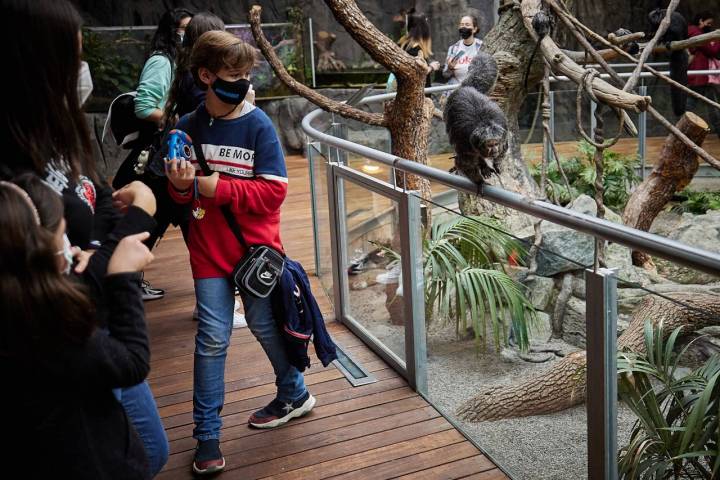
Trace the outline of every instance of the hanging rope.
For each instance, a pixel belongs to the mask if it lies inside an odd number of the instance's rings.
[[[617,108],[614,109],[618,117],[619,123],[617,134],[612,138],[606,142],[598,143],[586,133],[582,125],[582,101],[584,93],[594,102],[599,106],[601,104],[593,91],[592,84],[593,79],[600,73],[596,70],[592,69],[587,69],[583,74],[580,85],[578,85],[576,99],[576,122],[578,130],[583,138],[597,149],[603,149],[611,147],[616,144],[622,134],[625,119],[621,109]]]

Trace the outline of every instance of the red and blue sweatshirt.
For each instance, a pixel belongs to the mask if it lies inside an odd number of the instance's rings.
[[[228,277],[245,252],[224,218],[220,206],[229,205],[248,245],[264,244],[283,252],[280,236],[280,208],[287,194],[287,174],[283,152],[272,122],[263,111],[246,102],[240,117],[228,120],[216,119],[212,122],[203,102],[195,112],[181,118],[176,127],[190,135],[193,142],[192,162],[195,166],[197,175],[202,177],[203,173],[197,161],[194,149],[201,148],[210,169],[220,173],[215,198],[197,197],[192,187],[189,192],[181,194],[168,182],[170,196],[178,203],[193,203],[193,208],[199,206],[206,211],[202,219],[191,217],[188,244],[192,271],[194,279]]]

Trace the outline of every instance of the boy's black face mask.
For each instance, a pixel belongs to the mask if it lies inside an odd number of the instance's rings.
[[[234,81],[227,81],[217,77],[213,83],[211,88],[220,101],[227,104],[234,105],[239,105],[245,98],[250,86],[250,81],[247,79],[241,79]]]

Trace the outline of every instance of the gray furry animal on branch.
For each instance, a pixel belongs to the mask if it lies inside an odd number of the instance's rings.
[[[484,52],[478,52],[468,68],[468,75],[459,88],[450,94],[446,103],[443,116],[449,140],[455,149],[455,169],[477,184],[481,184],[494,173],[499,175],[502,161],[508,147],[507,124],[506,117],[497,104],[486,95],[494,86],[497,75],[497,66],[492,56]]]

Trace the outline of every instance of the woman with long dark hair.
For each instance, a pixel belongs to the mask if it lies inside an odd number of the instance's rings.
[[[112,389],[141,383],[149,371],[149,348],[137,278],[139,271],[153,258],[141,241],[148,233],[127,237],[120,242],[109,262],[104,284],[107,333],[99,328],[100,320],[92,302],[85,291],[67,275],[70,259],[61,198],[35,175],[26,174],[17,181],[26,188],[0,180],[0,272],[0,375],[8,389],[0,398],[5,431],[3,475],[8,478],[139,479],[151,478],[143,445],[122,407],[113,396]]]
[[[421,58],[427,62],[431,69],[426,78],[426,87],[431,87],[431,75],[440,68],[439,62],[428,60],[433,56],[432,47],[432,42],[430,32],[430,26],[427,17],[422,13],[416,12],[414,8],[408,12],[406,19],[406,34],[398,40],[398,45],[412,56]]]
[[[164,13],[160,20],[151,42],[148,56],[141,73],[135,100],[135,113],[138,118],[150,121],[160,125],[163,118],[163,110],[172,81],[175,64],[185,34],[185,30],[193,15],[189,10],[182,8],[175,8]]]
[[[176,62],[181,51],[186,29],[193,15],[190,11],[184,8],[175,8],[166,11],[162,16],[150,44],[148,55],[141,72],[134,104],[135,117],[147,121],[147,128],[141,129],[140,138],[133,142],[134,147],[118,169],[113,180],[113,187],[118,190],[137,178],[135,171],[137,160],[143,150],[147,150],[151,144],[159,142],[162,134],[157,131],[163,127],[164,109],[173,79]],[[142,179],[153,191],[158,201],[158,210],[155,218],[158,224],[146,244],[152,249],[177,214],[177,210],[167,196],[166,191],[167,181],[162,177],[158,178],[153,175],[147,175]],[[144,300],[161,299],[164,295],[164,290],[153,287],[143,279],[141,285]]]
[[[4,57],[4,67],[15,74],[13,94],[7,96],[0,111],[0,147],[3,153],[0,163],[0,180],[8,180],[28,172],[41,179],[54,190],[63,203],[69,243],[92,252],[81,279],[89,288],[90,298],[101,315],[104,280],[112,254],[121,239],[129,235],[153,230],[156,224],[152,217],[157,208],[152,191],[137,181],[114,194],[108,186],[98,178],[90,147],[90,138],[79,104],[77,89],[78,74],[80,67],[81,18],[73,6],[65,0],[0,0],[3,16],[9,22],[0,31],[0,41],[11,46]],[[157,473],[168,459],[168,442],[147,382],[140,382],[136,385],[120,389],[116,393],[144,442],[153,473]],[[129,207],[123,215],[113,207],[113,202]],[[16,297],[2,297],[4,303]]]
[[[173,120],[195,110],[205,98],[206,90],[201,89],[195,82],[189,67],[190,55],[193,47],[198,38],[207,31],[224,30],[225,25],[222,19],[210,12],[199,12],[192,17],[186,28],[181,50],[177,59],[175,73],[166,105],[165,114],[166,122],[176,123]]]

